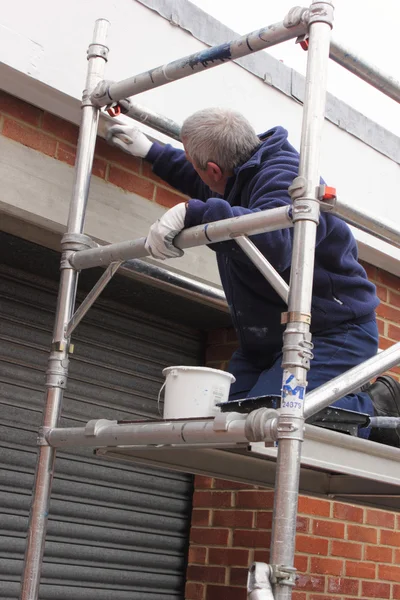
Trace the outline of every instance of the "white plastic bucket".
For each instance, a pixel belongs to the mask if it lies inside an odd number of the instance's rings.
[[[165,368],[162,372],[166,379],[160,391],[160,396],[164,387],[164,404],[163,419],[171,419],[209,417],[215,416],[220,410],[217,404],[228,400],[231,383],[235,382],[235,377],[231,374],[220,370],[204,367],[182,366],[172,366]]]

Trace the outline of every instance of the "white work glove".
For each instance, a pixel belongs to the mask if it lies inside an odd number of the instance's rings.
[[[107,129],[106,138],[107,142],[119,148],[125,152],[134,156],[145,158],[153,144],[137,127],[118,124],[119,125],[113,125]]]
[[[181,231],[184,227],[184,223],[186,212],[186,203],[182,202],[170,209],[150,227],[146,240],[145,245],[146,250],[150,253],[152,257],[163,260],[167,258],[179,257],[183,256],[184,252],[173,244],[173,240]]]

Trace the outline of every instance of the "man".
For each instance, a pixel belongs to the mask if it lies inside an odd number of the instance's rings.
[[[288,188],[298,174],[299,153],[289,144],[287,130],[277,126],[258,137],[248,121],[240,114],[228,109],[215,108],[198,111],[184,122],[181,132],[184,151],[152,142],[136,128],[116,125],[109,129],[107,139],[127,153],[144,158],[152,164],[154,173],[191,198],[167,211],[150,229],[146,241],[146,248],[153,257],[160,259],[180,256],[184,253],[173,244],[174,237],[184,228],[272,208],[288,205],[291,201]],[[317,232],[311,327],[314,357],[308,376],[309,391],[376,354],[378,347],[378,335],[375,313],[378,302],[375,287],[367,278],[365,271],[358,262],[356,243],[348,226],[334,215],[322,212]],[[233,240],[209,245],[216,253],[222,283],[240,345],[230,361],[229,370],[237,378],[231,389],[230,400],[271,394],[280,395],[282,380],[282,336],[281,313],[287,310],[287,306]],[[366,391],[349,395],[336,402],[336,406],[369,414],[400,416],[400,385],[390,377],[383,377]],[[252,240],[285,281],[289,283],[293,235],[293,228],[250,236]],[[399,430],[375,429],[369,439],[400,447]],[[360,436],[369,437],[369,429],[361,429]]]

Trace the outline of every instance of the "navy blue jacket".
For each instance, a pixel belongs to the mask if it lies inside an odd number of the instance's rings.
[[[153,172],[182,192],[190,196],[184,227],[189,227],[267,209],[288,205],[291,201],[287,189],[298,174],[299,154],[287,141],[288,133],[281,127],[277,127],[260,136],[261,145],[246,163],[238,167],[227,183],[224,196],[212,192],[202,181],[181,150],[154,143],[146,159],[153,163]],[[329,213],[322,213],[317,230],[311,328],[312,332],[325,331],[345,322],[366,322],[375,318],[374,310],[378,304],[375,287],[367,278],[365,271],[358,261],[356,242],[349,227],[340,219]],[[208,245],[216,251],[221,280],[242,350],[249,355],[279,350],[282,345],[281,313],[287,311],[287,306],[234,241],[227,241]],[[272,232],[250,236],[252,240],[285,281],[289,283],[293,236],[293,227]]]

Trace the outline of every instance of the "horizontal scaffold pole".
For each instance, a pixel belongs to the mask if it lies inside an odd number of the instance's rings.
[[[382,240],[396,247],[400,248],[400,231],[381,221],[370,215],[366,214],[355,208],[342,202],[335,198],[331,201],[329,200],[321,202],[321,209],[326,212],[330,212],[339,217],[347,223],[356,227],[361,230],[371,234],[377,238]]]
[[[282,22],[270,25],[241,37],[236,40],[202,50],[198,52],[121,81],[113,83],[104,81],[97,87],[92,95],[92,101],[98,106],[105,106],[115,101],[121,100],[168,83],[172,81],[181,79],[193,74],[225,63],[273,46],[279,43],[304,35],[308,28],[305,18],[309,10],[297,8],[297,12],[289,13],[288,17]]]
[[[119,106],[120,104],[122,114],[142,123],[157,131],[158,131],[180,142],[180,134],[181,128],[179,124],[172,120],[146,107],[144,107],[136,103],[132,103],[129,99],[125,99],[118,102]]]
[[[187,229],[176,237],[176,246],[182,249],[229,240],[248,234],[257,234],[292,227],[293,225],[290,215],[291,206],[285,206],[201,225]],[[145,246],[145,237],[135,240],[123,242],[75,252],[70,259],[71,265],[78,270],[99,266],[106,266],[113,262],[124,261],[135,258],[140,258],[148,255]]]
[[[374,65],[368,63],[355,53],[344,47],[340,44],[332,40],[330,47],[330,58],[337,63],[395,101],[400,102],[400,82],[384,72]]]
[[[74,447],[78,446],[103,447],[126,445],[149,445],[153,446],[162,445],[205,445],[209,447],[224,445],[248,444],[249,441],[274,441],[276,437],[276,430],[279,413],[273,409],[260,408],[247,415],[236,413],[220,413],[215,418],[201,419],[161,421],[141,421],[126,423],[101,419],[89,421],[85,427],[69,428],[53,428],[43,431],[45,442],[54,447]]]

